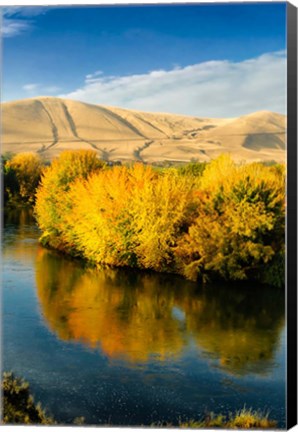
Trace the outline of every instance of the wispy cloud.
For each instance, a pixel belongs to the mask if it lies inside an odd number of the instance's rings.
[[[2,19],[0,31],[3,37],[12,37],[20,35],[28,31],[33,28],[34,22],[33,17],[46,13],[47,9],[46,7],[39,7],[23,6],[25,7],[17,6],[9,6],[1,8]]]
[[[6,6],[2,8],[2,13],[7,17],[19,16],[20,17],[32,17],[46,13],[47,9],[47,7],[43,6]]]
[[[44,86],[38,83],[29,83],[22,86],[22,89],[32,96],[41,95],[55,94],[60,91],[62,91],[60,87],[54,85],[50,85]]]
[[[22,87],[24,89],[22,90],[28,91],[28,92],[37,90],[37,89],[39,86],[39,84],[33,83],[29,83],[31,84],[27,84]]]
[[[92,80],[92,81],[96,78],[102,75],[103,75],[103,71],[99,70],[91,74],[86,75],[86,82],[88,82]]]
[[[1,29],[1,34],[5,37],[11,37],[22,34],[23,33],[27,31],[31,28],[31,23],[29,22],[24,21],[16,19],[7,19],[4,17],[2,18]]]
[[[280,52],[267,53],[258,57],[239,62],[223,61],[209,61],[181,68],[177,67],[171,70],[157,70],[146,73],[127,76],[105,76],[98,71],[92,74],[87,75],[83,86],[69,93],[59,96],[93,103],[111,105],[147,111],[178,113],[199,116],[230,117],[261,110],[270,110],[284,113],[286,109],[286,52]]]

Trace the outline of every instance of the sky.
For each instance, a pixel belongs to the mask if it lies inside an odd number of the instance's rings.
[[[207,117],[234,117],[261,110],[267,110],[286,113],[286,2],[274,3],[262,3],[199,4],[106,6],[76,6],[2,7],[2,37],[3,55],[2,102],[40,96],[53,96],[74,99],[89,103],[117,106],[145,111],[164,112]]]

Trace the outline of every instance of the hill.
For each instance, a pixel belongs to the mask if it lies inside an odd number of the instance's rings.
[[[137,160],[148,162],[177,161],[186,162],[192,160],[208,161],[222,153],[230,153],[234,160],[259,161],[273,160],[280,162],[285,161],[286,116],[266,111],[262,111],[231,119],[214,119],[159,113],[150,113],[98,105],[93,105],[76,101],[49,97],[41,97],[2,103],[2,152],[11,152],[16,153],[30,151],[39,153],[47,159],[52,159],[65,149],[95,149],[101,158],[109,161],[122,160],[120,161]]]

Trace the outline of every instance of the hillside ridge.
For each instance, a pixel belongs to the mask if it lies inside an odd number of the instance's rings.
[[[48,159],[54,158],[62,151],[68,149],[94,149],[102,159],[109,161],[130,161],[137,160],[150,163],[167,161],[178,162],[187,162],[192,160],[207,161],[223,153],[230,153],[234,160],[283,162],[285,158],[286,126],[286,116],[268,111],[260,111],[237,117],[224,119],[204,117],[187,116],[176,114],[145,112],[109,106],[97,105],[66,99],[45,96],[2,103],[2,152],[11,152],[15,153],[30,151],[38,153]]]

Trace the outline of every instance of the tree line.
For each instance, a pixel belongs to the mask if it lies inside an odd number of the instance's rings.
[[[43,170],[36,196],[35,213],[38,224],[43,233],[41,239],[44,244],[74,256],[81,257],[96,265],[125,266],[180,274],[191,280],[207,280],[219,277],[228,280],[256,279],[262,282],[282,286],[284,282],[285,190],[285,165],[265,166],[261,163],[237,164],[226,154],[199,168],[194,163],[188,167],[159,169],[139,163],[123,166],[109,167],[97,158],[96,153],[91,151],[69,151],[63,153]]]
[[[111,166],[98,159],[95,151],[64,151],[50,164],[45,164],[38,155],[31,153],[21,153],[14,156],[2,156],[2,166],[4,205],[33,205],[37,222],[42,231],[41,243],[71,255],[83,258],[96,265],[124,266],[180,274],[191,280],[207,280],[219,277],[228,280],[257,280],[279,286],[284,285],[285,223],[285,166],[281,164],[266,166],[261,163],[237,164],[226,154],[208,163],[192,163],[178,167],[159,168],[138,163],[121,166]]]

